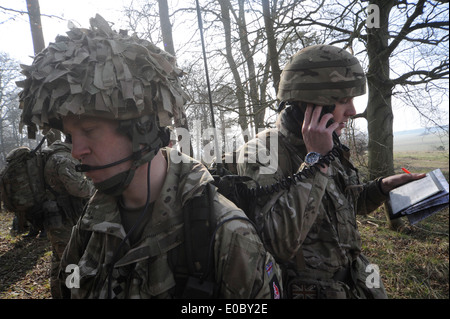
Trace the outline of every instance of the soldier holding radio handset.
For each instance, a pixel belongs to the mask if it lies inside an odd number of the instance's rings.
[[[293,56],[282,72],[277,98],[281,101],[276,128],[263,131],[241,148],[238,160],[238,173],[253,178],[262,186],[278,184],[284,185],[281,181],[290,181],[290,187],[258,198],[256,216],[265,246],[286,269],[283,280],[288,298],[322,298],[326,299],[343,298],[388,298],[379,275],[366,271],[370,263],[361,252],[361,239],[357,228],[356,215],[370,213],[383,203],[391,189],[414,179],[422,178],[424,174],[402,174],[381,178],[365,183],[360,182],[357,170],[349,160],[349,149],[340,143],[339,137],[348,120],[357,113],[352,98],[366,93],[366,78],[358,59],[343,49],[328,45],[315,45],[303,49]],[[278,135],[277,168],[273,174],[264,174],[262,161],[258,159],[258,154],[265,154],[263,148],[268,144],[269,136],[274,133]],[[295,176],[303,176],[299,181]]]

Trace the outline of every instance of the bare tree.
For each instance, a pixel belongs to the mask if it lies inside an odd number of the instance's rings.
[[[37,54],[45,48],[44,36],[43,35],[40,10],[39,4],[39,0],[26,0],[28,12],[33,43],[34,51],[35,55]]]
[[[142,38],[146,39],[153,43],[157,45],[162,44],[162,39],[159,16],[159,10],[156,3],[152,1],[142,0],[133,0],[129,2],[128,6],[124,7],[124,15],[126,19],[126,28],[135,32]]]
[[[235,9],[231,9],[232,12],[237,24],[239,37],[240,46],[248,73],[247,80],[248,85],[249,107],[253,116],[253,123],[255,128],[259,128],[263,127],[265,110],[265,105],[261,105],[260,100],[256,75],[255,60],[254,58],[256,46],[260,39],[257,32],[257,35],[253,45],[251,47],[248,35],[249,33],[247,28],[246,15],[246,8],[244,7],[245,1],[243,0],[238,0],[238,14]]]
[[[272,71],[272,75],[273,85],[275,92],[278,92],[278,87],[280,79],[281,71],[279,64],[278,58],[277,41],[274,30],[274,17],[276,14],[277,7],[276,6],[277,1],[274,1],[274,6],[271,8],[269,0],[262,0],[262,8],[264,20],[264,24],[266,31],[267,39],[268,57],[270,66]]]
[[[32,38],[35,56],[45,48],[45,45],[43,33],[41,20],[41,16],[39,4],[39,0],[26,0]],[[47,134],[47,143],[50,144],[57,140],[61,140],[61,132],[55,129],[51,129],[50,134]]]
[[[4,164],[7,153],[15,148],[23,145],[24,146],[34,147],[37,142],[29,140],[20,132],[19,125],[21,110],[17,107],[18,101],[19,88],[16,86],[15,82],[21,79],[19,63],[10,57],[5,53],[0,52],[0,167]]]
[[[172,28],[169,17],[169,8],[167,0],[158,0],[161,31],[164,45],[164,50],[175,56],[175,52],[172,33]]]
[[[242,131],[248,130],[248,126],[246,106],[246,99],[245,95],[244,86],[241,79],[241,76],[238,70],[238,66],[235,60],[232,50],[232,41],[231,26],[230,9],[231,5],[228,0],[219,0],[220,8],[220,15],[222,24],[223,24],[225,40],[226,58],[235,82],[236,88],[236,94],[238,105],[238,112],[239,116],[238,121],[240,127]]]
[[[443,11],[438,4],[430,1],[420,0],[414,5],[397,1],[376,0],[371,2],[379,11],[379,26],[367,27],[367,40],[366,45],[369,62],[369,67],[367,73],[369,94],[366,112],[366,118],[368,122],[369,142],[369,160],[368,164],[371,177],[394,174],[393,157],[393,127],[392,96],[395,92],[395,86],[412,86],[426,84],[448,78],[448,69],[449,63],[448,56],[442,55],[443,59],[436,63],[429,61],[424,64],[413,62],[409,71],[401,73],[397,70],[391,73],[390,61],[395,51],[408,51],[411,57],[417,45],[429,47],[419,54],[429,54],[433,47],[447,43],[447,53],[448,51],[448,12],[446,20],[441,20]],[[397,31],[389,33],[389,26],[393,25],[390,17],[395,5],[405,18],[403,23]],[[393,220],[389,226],[394,229],[401,227],[401,222]],[[427,100],[431,107],[435,102],[432,98]],[[426,56],[421,56],[420,61],[426,60]],[[396,78],[392,78],[391,74],[395,72]],[[426,13],[425,8],[426,3],[428,7]],[[406,92],[406,96],[410,95]]]

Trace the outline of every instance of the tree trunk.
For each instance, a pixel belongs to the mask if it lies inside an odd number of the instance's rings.
[[[379,6],[380,22],[379,26],[367,29],[367,49],[369,61],[369,66],[367,74],[368,86],[368,104],[366,116],[367,116],[369,141],[368,144],[368,162],[370,179],[374,179],[380,176],[388,176],[394,174],[393,160],[393,115],[391,102],[391,98],[393,87],[390,80],[390,70],[389,61],[390,55],[388,51],[389,29],[388,31],[390,11],[394,5],[394,0],[374,0],[370,3]],[[388,222],[391,229],[398,229],[403,223],[400,219],[390,220],[387,207],[385,207]]]
[[[172,32],[172,26],[170,22],[169,16],[169,12],[167,0],[158,0],[159,7],[159,11],[160,23],[162,35],[164,46],[164,50],[169,53],[175,56],[175,53]]]
[[[34,52],[35,56],[45,48],[45,44],[42,27],[39,0],[26,0],[32,38],[33,44]],[[48,146],[57,140],[61,140],[61,132],[52,128],[46,135],[47,137],[47,142]]]
[[[219,0],[220,5],[221,9],[222,22],[224,26],[224,30],[226,45],[226,58],[230,67],[231,72],[232,72],[236,87],[236,94],[238,105],[238,115],[239,113],[238,123],[240,127],[243,132],[248,132],[248,128],[247,113],[245,103],[245,93],[243,89],[243,85],[238,71],[236,63],[233,57],[231,43],[231,24],[230,15],[229,11],[230,5],[229,1],[223,0]],[[248,134],[243,134],[245,142],[249,141],[248,140]]]
[[[238,22],[239,33],[241,48],[243,54],[247,65],[248,71],[249,95],[250,96],[251,108],[253,115],[253,122],[255,129],[262,128],[264,124],[265,106],[261,105],[258,92],[258,87],[256,77],[255,62],[254,64],[253,54],[250,48],[248,37],[248,33],[246,24],[245,15],[244,0],[239,0],[239,12],[237,20]]]
[[[164,50],[169,53],[175,57],[175,52],[173,40],[172,27],[169,17],[169,11],[168,4],[167,0],[158,0],[159,10],[159,18],[164,47]],[[185,129],[189,131],[188,123],[187,122],[187,118],[181,119],[182,120],[176,118],[174,123],[175,127],[180,127]],[[180,147],[181,151],[190,156],[194,156],[192,142],[190,139],[189,145],[189,149],[183,149]],[[178,140],[180,141],[182,135],[178,135]]]
[[[34,53],[36,55],[45,48],[45,44],[43,35],[41,19],[39,3],[39,0],[26,0],[28,12],[33,43]]]
[[[266,33],[267,38],[268,54],[271,70],[272,68],[272,76],[273,84],[276,94],[278,91],[278,87],[280,79],[281,72],[278,60],[277,43],[275,36],[273,25],[273,18],[271,13],[270,4],[270,0],[262,0],[262,6],[263,10],[264,22]]]

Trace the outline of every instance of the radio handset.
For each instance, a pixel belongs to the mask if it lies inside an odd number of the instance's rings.
[[[243,182],[243,186],[238,189],[244,196],[255,197],[270,195],[281,190],[286,190],[307,178],[313,177],[324,165],[330,165],[330,163],[341,156],[341,150],[348,150],[348,148],[340,143],[338,135],[333,131],[333,136],[334,146],[331,151],[321,157],[317,163],[309,167],[306,167],[301,171],[286,177],[270,185],[253,187],[249,187]],[[306,111],[307,103],[303,103],[299,104],[290,104],[292,107],[287,107],[285,113],[283,114],[286,127],[291,133],[297,133],[301,139],[301,131],[299,128],[303,124],[304,112]],[[320,120],[324,114],[331,113],[335,110],[335,105],[331,105],[327,106],[323,106],[320,117]],[[280,103],[279,112],[283,110],[286,103]],[[327,127],[334,122],[331,118],[327,123]]]
[[[327,106],[323,106],[320,114],[319,121],[322,119],[322,116],[328,113],[332,113],[334,111],[335,107],[335,105],[329,105]],[[335,120],[331,119],[327,122],[326,127],[329,127],[334,121]]]
[[[322,106],[322,109],[319,117],[319,121],[322,119],[323,115],[327,114],[328,113],[333,113],[333,112],[335,109],[335,104],[331,105],[328,105]],[[341,148],[341,144],[338,135],[333,130],[333,140],[335,145],[339,145]],[[329,127],[334,121],[335,120],[331,119],[327,122],[326,127]],[[301,105],[304,110],[306,110],[307,105],[306,103],[302,103],[302,105]],[[317,105],[314,104],[313,107],[315,108]]]
[[[322,106],[322,109],[320,114],[319,121],[322,119],[322,116],[328,113],[332,113],[334,111],[335,107],[334,103],[333,105],[328,105]],[[307,107],[307,103],[303,102],[302,102],[300,106],[300,109],[305,113]],[[333,119],[330,119],[327,123],[326,127],[328,127],[334,122]],[[318,105],[314,104],[313,104],[313,109]]]
[[[329,105],[327,106],[323,106],[322,109],[319,119],[320,122],[320,120],[324,114],[331,113],[334,111],[335,107],[335,105]],[[341,149],[343,146],[340,142],[339,138],[336,132],[334,130],[332,136],[333,136],[333,140],[334,144],[339,146]],[[326,127],[328,127],[335,122],[333,121],[335,120],[331,119],[327,122]]]
[[[300,138],[302,138],[301,133],[301,128],[303,124],[304,118],[304,113],[306,112],[307,104],[308,103],[302,102],[298,104],[292,104],[280,103],[278,111],[281,112],[287,104],[288,107],[285,109],[285,113],[283,116],[284,120],[284,124],[289,131]],[[328,106],[323,106],[321,111],[320,120],[324,114],[333,112],[335,108],[335,105],[326,105]],[[334,122],[331,118],[327,123],[327,128]],[[333,132],[334,140],[338,136]],[[314,104],[313,107],[317,107]]]

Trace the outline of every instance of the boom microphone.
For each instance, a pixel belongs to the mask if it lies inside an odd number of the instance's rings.
[[[100,166],[93,166],[85,164],[79,164],[75,166],[75,170],[78,172],[86,172],[90,171],[103,169],[111,167],[122,163],[134,158],[134,154],[131,155],[118,161],[108,164]]]
[[[93,166],[85,164],[79,164],[75,166],[75,170],[78,172],[86,172],[90,171],[103,169],[115,166],[129,160],[137,160],[141,157],[143,152],[148,150],[150,148],[147,146],[140,150],[131,154],[131,155],[115,162],[109,164],[98,166]]]

